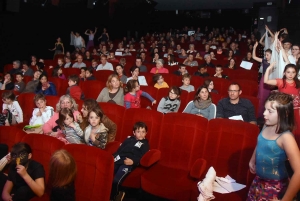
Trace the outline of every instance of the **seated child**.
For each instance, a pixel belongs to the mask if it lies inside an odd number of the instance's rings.
[[[157,106],[157,111],[164,113],[164,114],[172,112],[178,112],[178,110],[180,106],[181,101],[180,100],[180,96],[181,92],[180,88],[174,86],[170,88],[169,95],[165,97],[163,97],[159,103],[158,108]]]
[[[127,93],[124,97],[125,106],[127,109],[130,108],[140,108],[141,106],[141,98],[139,97],[143,96],[150,100],[152,104],[156,104],[156,100],[150,96],[147,92],[142,92],[144,91],[140,90],[140,86],[137,80],[129,80],[127,83],[125,90]]]
[[[199,66],[198,69],[198,71],[194,73],[195,76],[199,76],[204,78],[205,77],[209,77],[209,74],[207,72],[207,67],[205,66]]]
[[[75,187],[74,183],[77,171],[77,169],[76,164],[74,159],[70,153],[63,149],[62,149],[55,152],[50,159],[49,168],[49,182],[51,190],[50,197],[50,201],[75,201]]]
[[[186,74],[182,76],[182,79],[183,85],[179,88],[188,92],[196,91],[195,90],[193,85],[190,85],[191,76],[188,74]]]
[[[16,144],[12,147],[11,154],[11,158],[10,167],[8,175],[8,179],[6,182],[2,192],[2,196],[3,200],[8,201],[16,200],[17,201],[27,201],[31,199],[36,196],[41,197],[44,193],[45,189],[45,185],[44,181],[45,173],[43,166],[39,163],[31,159],[32,157],[32,151],[30,146],[26,143],[21,142]]]
[[[84,133],[84,139],[85,143],[91,146],[95,146],[99,148],[104,149],[108,141],[108,130],[104,125],[102,122],[103,116],[103,114],[100,108],[98,107],[94,107],[94,108],[90,110],[88,120],[90,124],[85,130]]]
[[[22,73],[16,73],[16,79],[14,91],[16,91],[20,93],[21,93],[23,92],[25,88],[25,84],[23,80],[24,77]]]
[[[162,75],[158,73],[159,74],[154,74],[153,77],[153,82],[155,83],[154,87],[158,89],[163,88],[169,88],[168,84],[164,81],[164,79]]]
[[[82,144],[84,143],[82,138],[83,136],[83,132],[79,125],[75,120],[72,110],[68,108],[63,108],[59,113],[59,115],[58,124],[60,128],[60,132],[62,132],[65,136],[66,140],[71,144]]]
[[[228,79],[228,76],[227,76],[223,74],[222,76],[223,69],[222,71],[222,66],[221,65],[217,65],[215,69],[216,73],[214,76],[215,77],[219,78],[223,78]]]
[[[91,68],[87,68],[85,72],[85,79],[86,81],[91,80],[96,80],[96,79],[93,75],[93,69]]]
[[[69,76],[68,80],[68,84],[69,86],[66,92],[66,95],[69,95],[76,100],[82,100],[84,99],[84,95],[80,87],[78,86],[79,82],[79,77],[76,75],[72,75],[70,76]]]
[[[63,73],[62,68],[58,67],[54,68],[52,73],[52,77],[57,77],[61,79],[66,80],[66,78],[64,74]]]
[[[86,77],[85,76],[85,71],[88,69],[85,67],[81,67],[80,70],[81,68],[81,72],[79,76],[79,77],[81,81],[85,81]]]
[[[186,69],[186,66],[184,64],[180,64],[179,67],[179,69],[173,73],[176,74],[174,75],[181,76],[188,73]]]
[[[15,93],[14,95],[13,91],[6,91],[2,94],[3,108],[2,106],[3,110],[4,113],[9,112],[8,116],[10,117],[5,120],[5,125],[7,126],[16,124],[24,122],[23,121],[23,112],[18,102],[16,101],[15,100]]]
[[[119,191],[118,193],[119,186],[127,175],[139,165],[141,159],[145,153],[149,151],[149,146],[148,141],[145,137],[147,133],[148,129],[146,124],[142,122],[136,122],[133,127],[133,136],[128,138],[122,143],[117,152],[113,154],[115,163],[114,164],[114,177],[112,187],[111,196],[111,200],[119,197],[121,201],[126,193]]]
[[[34,101],[37,107],[33,111],[32,116],[29,123],[31,126],[40,124],[41,125],[45,124],[53,115],[54,114],[54,110],[53,107],[49,106],[46,106],[46,99],[44,95],[42,94],[36,94],[34,98]]]

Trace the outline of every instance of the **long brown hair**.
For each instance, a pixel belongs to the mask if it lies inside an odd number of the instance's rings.
[[[68,108],[63,108],[59,113],[58,125],[59,125],[61,129],[63,129],[65,125],[64,124],[65,118],[66,120],[67,115],[72,118],[73,118],[73,121],[75,121],[75,120],[72,110]]]
[[[53,187],[62,187],[67,185],[73,182],[75,179],[77,172],[77,168],[76,163],[74,159],[70,153],[63,149],[56,151],[52,156],[50,160],[49,167],[49,184]]]

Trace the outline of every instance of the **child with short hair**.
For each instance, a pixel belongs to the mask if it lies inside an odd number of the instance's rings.
[[[50,159],[49,168],[49,182],[51,189],[50,197],[50,201],[75,201],[75,184],[74,186],[75,178],[77,173],[77,169],[75,160],[71,154],[65,150],[63,149],[62,149],[55,152]]]
[[[20,93],[21,93],[23,92],[25,88],[25,84],[23,80],[24,77],[22,73],[16,73],[16,79],[14,91],[16,91]]]
[[[223,69],[222,71],[222,66],[221,65],[217,65],[215,68],[216,75],[215,73],[214,77],[228,79],[228,76],[223,74],[222,76]]]
[[[96,80],[96,79],[93,75],[93,69],[91,68],[87,68],[85,72],[85,79],[86,81],[91,80]]]
[[[249,190],[247,201],[268,200],[293,200],[300,187],[300,156],[299,149],[294,136],[291,132],[294,128],[295,123],[294,118],[293,97],[290,95],[278,92],[270,95],[266,101],[264,114],[265,124],[258,137],[257,144],[249,163],[250,172],[256,175]],[[288,172],[286,168],[286,162],[289,162],[293,171],[293,175],[289,178]]]
[[[195,90],[195,89],[193,85],[190,85],[191,77],[191,75],[187,74],[186,74],[182,76],[182,79],[183,85],[179,88],[188,92],[196,91]]]
[[[60,130],[63,134],[64,134],[67,141],[72,144],[82,144],[84,143],[82,138],[83,136],[83,132],[79,125],[75,120],[72,109],[67,108],[63,108],[59,113],[58,126],[59,124]]]
[[[139,165],[141,159],[145,153],[149,151],[149,144],[147,139],[145,139],[148,130],[147,125],[143,122],[136,122],[133,127],[133,136],[128,137],[120,146],[116,153],[113,154],[114,158],[114,177],[112,187],[111,195],[111,199],[122,200],[125,194],[124,192],[119,191],[119,186],[127,175]]]
[[[46,123],[53,115],[54,114],[54,110],[53,107],[49,106],[46,106],[46,99],[44,95],[42,94],[36,94],[34,98],[34,101],[37,107],[33,111],[32,116],[30,120],[29,125],[33,126],[34,125],[42,125]]]
[[[72,97],[76,100],[83,100],[85,98],[83,93],[81,89],[78,85],[80,80],[78,76],[76,75],[73,75],[69,76],[68,80],[68,84],[69,86],[66,92],[66,94],[71,96]]]
[[[31,148],[28,144],[23,142],[19,142],[12,147],[11,154],[11,158],[10,167],[8,175],[8,179],[6,182],[2,192],[2,199],[6,201],[10,201],[14,200],[23,201],[31,200],[35,196],[41,197],[44,193],[45,189],[45,185],[44,181],[45,173],[43,166],[39,163],[31,159],[32,157],[32,152]]]
[[[13,91],[6,91],[2,94],[3,108],[3,112],[9,112],[11,118],[7,118],[5,121],[5,125],[7,126],[16,124],[24,122],[23,121],[23,112],[18,102],[16,101],[15,100],[16,97]]]
[[[56,67],[53,69],[52,76],[53,77],[57,77],[61,79],[66,80],[66,79],[65,75],[64,75],[61,67]]]
[[[103,114],[100,108],[99,107],[95,107],[91,109],[89,113],[88,120],[90,124],[85,130],[84,133],[84,139],[85,143],[91,146],[95,146],[99,148],[104,149],[108,141],[108,130],[104,125],[102,122]]]
[[[169,92],[168,96],[164,97],[161,99],[157,108],[157,111],[164,113],[164,114],[172,112],[178,112],[180,105],[181,101],[180,100],[181,89],[176,86],[172,86],[169,91]]]
[[[188,73],[187,69],[186,71],[186,66],[184,64],[180,64],[179,67],[179,69],[173,73],[176,74],[174,75],[181,76]]]
[[[127,109],[130,108],[140,108],[141,106],[141,98],[139,97],[143,96],[150,100],[152,104],[156,104],[156,100],[149,95],[148,93],[141,90],[140,91],[140,86],[137,80],[129,80],[127,83],[125,90],[127,93],[124,97],[125,106]]]
[[[159,74],[154,74],[153,77],[153,82],[155,83],[154,87],[158,89],[163,88],[169,88],[168,84],[164,81],[164,79],[162,75],[158,73]]]
[[[195,76],[199,76],[204,78],[205,77],[209,77],[209,74],[207,72],[207,67],[205,66],[199,66],[198,69],[198,71],[194,73]]]

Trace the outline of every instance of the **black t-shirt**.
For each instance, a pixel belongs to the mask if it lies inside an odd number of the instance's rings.
[[[14,200],[29,200],[36,195],[33,192],[21,176],[18,174],[14,165],[11,165],[8,175],[8,180],[12,182],[13,184],[13,188],[11,193],[14,194],[13,199]],[[39,163],[33,160],[30,160],[27,170],[26,170],[30,177],[34,180],[45,177],[45,172],[43,166]]]
[[[8,83],[5,85],[5,90],[13,90],[15,86],[16,85],[12,82]]]
[[[51,191],[50,200],[51,201],[75,201],[75,190],[74,183],[72,183],[68,185],[63,187],[53,187]]]

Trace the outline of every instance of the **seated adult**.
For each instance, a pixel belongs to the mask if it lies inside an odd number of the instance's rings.
[[[6,73],[4,77],[4,80],[2,86],[1,85],[1,90],[13,90],[15,86],[14,84],[12,75],[10,73]]]
[[[82,55],[78,55],[76,59],[78,61],[72,65],[72,68],[77,68],[86,67],[86,65],[87,64],[83,63],[83,59]]]
[[[254,59],[252,57],[252,52],[250,51],[248,51],[245,58],[243,58],[243,61],[245,61],[249,62],[254,63]]]
[[[98,66],[96,70],[96,71],[103,70],[109,70],[113,71],[113,67],[111,63],[107,62],[107,57],[104,55],[102,55],[100,59],[101,60],[101,64],[99,65]]]
[[[167,57],[167,59],[168,63],[166,63],[170,66],[178,65],[178,62],[175,61],[175,57],[174,54],[169,54]]]
[[[22,72],[24,76],[29,76],[33,77],[34,72],[29,66],[27,61],[23,61],[22,64]]]
[[[194,67],[192,66],[198,66],[198,62],[194,60],[192,59],[194,59],[194,55],[193,54],[189,54],[188,56],[183,63],[188,66]]]
[[[11,69],[8,73],[12,74],[10,75],[16,75],[14,74],[18,73],[22,71],[21,66],[21,62],[19,60],[15,60],[14,62],[13,60],[13,69]]]
[[[41,93],[45,95],[50,95],[55,96],[57,95],[56,86],[51,82],[49,82],[47,76],[42,74],[39,78],[39,82],[35,91],[36,94]]]
[[[78,106],[75,101],[71,96],[67,95],[62,95],[64,96],[61,96],[59,101],[56,105],[56,111],[50,119],[50,120],[46,122],[43,126],[43,133],[51,136],[56,137],[58,133],[57,134],[58,125],[57,121],[59,117],[59,112],[64,108],[68,108],[72,110],[75,119],[77,122],[78,115],[80,114],[78,111]]]
[[[155,52],[153,55],[152,64],[156,64],[156,60],[157,62],[159,58],[160,60],[160,56],[158,52]]]
[[[234,59],[230,59],[229,62],[225,67],[229,69],[232,69],[233,70],[237,68],[236,65],[236,63]]]
[[[207,90],[206,86],[202,86],[198,88],[195,94],[194,100],[189,102],[183,112],[183,113],[187,113],[194,114],[198,116],[201,116],[208,119],[208,120],[213,119],[216,117],[216,107],[212,102],[208,89]]]
[[[128,77],[126,83],[130,80],[138,80],[139,84],[139,85],[144,86],[148,86],[146,79],[144,76],[139,76],[139,68],[135,66],[131,68],[130,67],[130,71],[132,75],[131,77]]]
[[[122,83],[122,85],[127,83],[127,77],[128,76],[124,75],[124,69],[123,65],[119,64],[117,66],[116,64],[115,71],[116,75],[118,75],[119,79]]]
[[[158,59],[156,62],[156,67],[152,68],[150,72],[151,73],[155,73],[153,74],[160,73],[169,73],[169,70],[168,69],[163,67],[164,61],[162,59]]]
[[[180,64],[179,67],[179,69],[173,73],[176,74],[174,75],[181,76],[185,74],[188,74],[188,70],[187,72],[186,67],[184,64]]]
[[[116,59],[115,54],[114,52],[110,52],[108,56],[107,55],[107,60],[111,62],[120,62],[118,61],[120,60]]]
[[[206,67],[213,67],[214,69],[215,65],[212,63],[211,62],[211,56],[208,54],[207,53],[204,57],[205,63],[204,63],[199,66],[203,67],[201,66]]]
[[[108,130],[108,141],[106,142],[111,142],[115,140],[115,138],[117,130],[117,125],[111,120],[106,116],[98,104],[94,99],[88,99],[83,102],[83,103],[81,111],[82,113],[82,117],[80,114],[78,117],[78,122],[82,130],[85,131],[86,128],[90,125],[88,119],[88,115],[91,110],[92,109],[96,107],[101,109],[103,115],[101,119],[101,121]]]
[[[195,45],[193,44],[189,44],[189,51],[188,49],[186,53],[189,54],[193,54],[191,55],[195,56],[197,52],[197,50],[195,50]]]
[[[233,83],[229,85],[228,93],[229,97],[228,98],[224,98],[219,101],[217,107],[217,118],[228,118],[233,117],[242,116],[243,121],[248,122],[256,125],[255,109],[252,103],[247,99],[241,98],[239,97],[242,92],[242,90],[239,84],[237,83]]]
[[[144,65],[142,65],[142,58],[141,57],[137,57],[136,60],[136,62],[135,63],[138,68],[139,66],[140,72],[148,72],[147,69],[148,68]]]
[[[109,76],[107,81],[106,83],[106,87],[102,89],[97,99],[97,102],[107,102],[124,106],[124,94],[123,89],[120,82],[119,76],[115,74],[113,74]]]
[[[231,50],[232,50],[234,55],[237,56],[241,55],[240,54],[240,52],[237,48],[237,44],[234,42],[233,41],[230,45]]]
[[[181,54],[178,55],[178,58],[184,59],[187,58],[188,55],[187,55],[185,50],[183,49],[181,49]]]
[[[35,71],[32,81],[29,81],[26,85],[25,89],[24,89],[23,93],[35,93],[35,91],[39,83],[39,78],[41,75],[42,74],[41,71],[37,70],[38,71]]]

